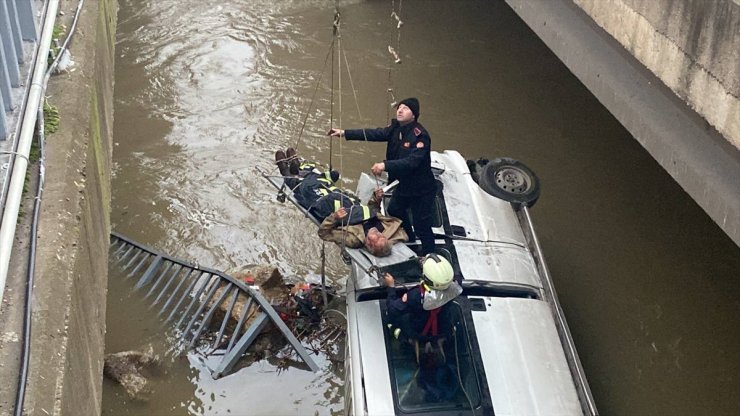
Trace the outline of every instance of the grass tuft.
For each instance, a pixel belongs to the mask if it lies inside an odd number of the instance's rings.
[[[52,34],[50,49],[48,60],[48,65],[50,65],[58,54],[61,48],[61,44],[62,38],[66,31],[66,27],[62,24],[58,24],[54,26]]]
[[[46,134],[51,134],[56,132],[59,128],[60,116],[59,110],[57,107],[50,104],[45,99],[44,104],[44,130]]]

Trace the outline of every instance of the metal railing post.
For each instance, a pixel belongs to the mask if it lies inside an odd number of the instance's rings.
[[[29,41],[36,41],[38,36],[38,32],[34,16],[33,4],[32,0],[16,0],[17,5],[17,9],[21,32],[23,39]]]
[[[5,116],[5,111],[4,107],[5,107],[4,101],[2,96],[0,96],[0,106],[2,114],[0,116],[0,140],[5,140],[7,137],[7,124]]]
[[[18,63],[19,59],[14,59],[17,55],[16,47],[13,38],[10,14],[6,1],[0,1],[0,38],[5,57],[3,61],[7,70],[11,86],[16,87],[20,86],[20,69]],[[7,105],[12,105],[7,102],[6,102]]]
[[[12,33],[12,39],[15,49],[18,64],[19,63],[24,63],[24,58],[23,43],[21,33],[20,24],[18,20],[18,15],[16,7],[15,1],[11,0],[6,2],[9,19],[9,26]]]
[[[2,100],[2,106],[0,106],[2,110],[2,118],[5,123],[5,112],[13,109],[13,103],[11,89],[12,88],[8,65],[12,67],[17,67],[14,62],[8,62],[6,58],[6,54],[3,47],[0,44],[0,100]],[[0,140],[5,139],[4,129],[0,134]],[[4,36],[0,32],[0,43],[4,41]]]

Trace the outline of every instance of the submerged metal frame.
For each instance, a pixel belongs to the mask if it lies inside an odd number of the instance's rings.
[[[213,269],[201,267],[158,252],[117,233],[111,232],[110,255],[126,274],[126,279],[137,277],[134,289],[141,289],[150,286],[144,297],[148,298],[157,291],[160,284],[165,281],[151,305],[163,304],[157,315],[161,317],[180,291],[179,299],[164,321],[170,323],[180,310],[180,318],[174,326],[175,331],[180,331],[179,341],[190,350],[197,345],[214,316],[216,309],[231,295],[230,300],[209,355],[219,351],[224,355],[215,370],[211,369],[211,375],[215,380],[228,374],[256,338],[267,323],[271,321],[311,370],[315,373],[320,369],[308,352],[285,324],[269,302],[259,291],[224,273]],[[237,325],[229,336],[230,340],[226,348],[222,350],[217,349],[227,330],[227,322],[235,306],[239,294],[246,296],[247,301],[241,312]],[[252,315],[257,315],[251,325],[242,334],[241,330],[247,318]],[[180,281],[166,298],[165,295],[176,279]],[[211,303],[219,288],[223,289],[217,300]],[[189,296],[190,300],[185,308],[180,308]]]

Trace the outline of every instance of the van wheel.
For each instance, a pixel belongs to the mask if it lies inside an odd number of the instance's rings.
[[[483,190],[491,195],[512,203],[516,209],[523,205],[531,207],[535,204],[540,194],[540,185],[537,177],[532,170],[522,163],[516,160],[509,158],[497,158],[487,163],[480,171],[478,183]]]

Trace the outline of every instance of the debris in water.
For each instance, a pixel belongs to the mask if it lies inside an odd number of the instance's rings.
[[[343,361],[342,355],[344,350],[345,326],[344,314],[336,306],[344,303],[336,300],[336,294],[331,288],[327,288],[327,296],[330,301],[328,307],[324,306],[320,285],[310,284],[294,276],[283,276],[276,267],[264,265],[258,265],[229,270],[227,274],[259,290],[270,303],[290,330],[306,348],[315,353],[323,353],[334,361]],[[300,364],[300,360],[293,356],[294,351],[290,348],[286,348],[287,342],[280,332],[272,325],[267,325],[248,349],[240,364],[244,367],[258,360],[276,358],[278,369]],[[248,306],[249,300],[247,296],[239,294],[236,303],[230,312],[227,325],[231,329],[237,324],[243,308]],[[219,306],[216,313],[217,318],[211,322],[222,322],[228,311],[229,302],[225,300]],[[229,337],[225,337],[212,353],[229,343]],[[250,314],[243,327],[249,327],[256,314]],[[217,299],[223,289],[219,289],[212,299]],[[212,332],[217,332],[220,328],[212,327]]]
[[[148,381],[146,377],[140,373],[143,368],[150,368],[159,364],[159,357],[154,354],[152,345],[150,344],[142,351],[127,351],[109,354],[106,354],[104,358],[104,375],[110,379],[119,383],[125,388],[127,394],[132,400],[143,401],[148,401],[151,391],[148,386]]]

